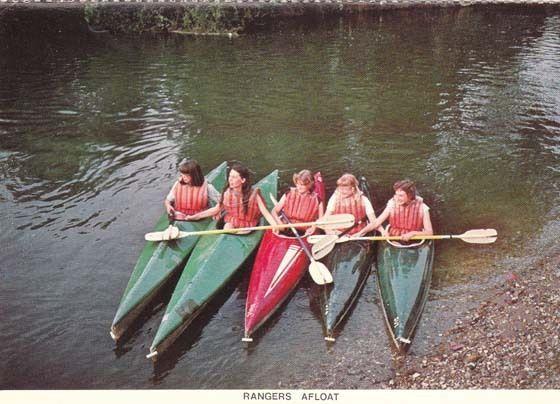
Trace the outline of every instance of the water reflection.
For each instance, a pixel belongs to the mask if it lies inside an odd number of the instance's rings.
[[[391,184],[402,177],[414,178],[432,212],[434,226],[442,233],[462,232],[470,228],[496,227],[501,235],[495,245],[474,247],[457,242],[438,243],[432,294],[411,352],[427,350],[438,334],[449,319],[438,317],[440,302],[455,299],[451,286],[487,271],[500,271],[502,261],[541,253],[528,239],[550,246],[546,233],[559,218],[560,138],[560,85],[556,77],[560,67],[560,17],[556,10],[541,8],[521,9],[467,7],[451,10],[382,12],[370,18],[361,16],[234,38],[123,38],[99,41],[28,42],[18,50],[2,47],[0,56],[0,222],[4,281],[0,285],[0,304],[7,317],[0,331],[1,353],[12,372],[6,386],[35,388],[68,387],[276,387],[273,381],[305,378],[310,365],[353,350],[362,340],[385,365],[377,378],[388,377],[392,363],[371,276],[338,341],[328,352],[316,343],[323,340],[321,323],[310,310],[305,286],[297,290],[248,352],[241,344],[246,278],[239,280],[177,345],[173,356],[152,369],[144,358],[159,321],[160,307],[149,313],[124,345],[114,351],[106,332],[143,242],[142,235],[154,224],[162,208],[162,200],[175,178],[177,162],[184,157],[196,157],[206,170],[225,160],[243,159],[259,177],[279,167],[284,190],[290,185],[292,173],[305,167],[322,171],[329,192],[342,171],[350,171],[368,177],[377,213],[392,195]],[[17,352],[35,358],[21,367]],[[288,357],[289,367],[277,362]],[[76,374],[85,375],[84,381],[76,381]]]

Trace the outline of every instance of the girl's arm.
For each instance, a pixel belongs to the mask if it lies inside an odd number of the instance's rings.
[[[373,208],[370,201],[366,196],[362,196],[362,200],[364,205],[366,208],[366,215],[368,219],[368,224],[372,223],[376,220],[376,216]],[[382,230],[382,226],[379,226],[375,228],[375,229],[381,232]]]
[[[423,219],[423,230],[421,231],[413,231],[403,234],[401,237],[402,240],[406,241],[410,240],[413,236],[426,235],[433,235],[433,230],[429,211],[427,208],[424,212]]]
[[[335,199],[336,197],[334,193],[329,200],[327,204],[326,210],[323,216],[322,216],[318,219],[319,221],[323,220],[334,213],[335,203]],[[335,230],[325,230],[326,235],[327,234],[336,234],[340,233],[339,231]]]
[[[319,204],[318,209],[318,218],[320,218],[323,216],[324,210],[324,206],[322,200]],[[305,236],[308,236],[315,233],[316,229],[316,226],[310,226],[305,232]]]
[[[191,215],[189,215],[185,216],[185,220],[191,221],[195,221],[203,219],[209,217],[217,215],[221,210],[221,205],[219,204],[212,207],[198,213]]]
[[[277,205],[271,210],[271,213],[277,223],[281,223],[284,222],[280,219],[279,215],[279,212],[283,209],[285,202],[286,198],[286,194],[284,194],[281,198]],[[275,233],[278,233],[278,230],[275,230]]]
[[[167,212],[170,215],[174,214],[175,211],[173,206],[172,203],[173,202],[172,197],[174,195],[175,189],[177,185],[177,182],[175,182],[170,191],[166,197],[164,201],[164,205]]]
[[[378,229],[382,234],[383,230],[381,226],[388,218],[390,214],[390,208],[386,207],[379,217],[375,218],[365,227],[357,233],[356,233],[355,237],[362,237],[369,232],[375,229]]]

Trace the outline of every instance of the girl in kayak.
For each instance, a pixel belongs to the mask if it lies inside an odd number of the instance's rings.
[[[359,189],[359,183],[354,175],[346,173],[337,180],[337,187],[333,194],[329,200],[327,206],[325,216],[336,214],[351,213],[355,218],[355,225],[344,233],[351,235],[360,232],[367,224],[373,222],[376,218],[373,208],[369,200]],[[330,230],[326,234],[337,234],[341,232],[336,230]],[[370,228],[373,229],[378,226]]]
[[[395,183],[393,187],[395,193],[392,199],[388,201],[386,208],[378,218],[355,235],[358,237],[379,226],[387,220],[389,220],[389,228],[388,232],[383,228],[382,235],[400,236],[403,241],[409,241],[413,236],[424,235],[433,235],[433,230],[428,206],[424,203],[422,198],[416,194],[416,188],[414,182],[407,180],[402,180]]]
[[[277,223],[285,223],[278,215],[282,209],[291,223],[299,223],[315,221],[324,214],[324,206],[318,195],[314,190],[314,178],[312,172],[308,170],[303,170],[293,175],[293,182],[295,186],[291,188],[286,194],[284,194],[278,203],[271,212]],[[312,235],[316,229],[316,225],[306,229],[304,236]],[[292,231],[288,228],[285,234],[292,235]],[[273,231],[278,235],[278,230]]]
[[[198,220],[212,216],[217,220],[224,212],[224,229],[240,228],[245,227],[252,227],[257,225],[261,215],[258,205],[260,200],[264,206],[264,201],[261,196],[259,189],[252,187],[249,169],[240,163],[234,162],[228,169],[228,180],[217,205],[201,212],[187,216],[187,220]],[[245,234],[250,232],[238,232],[237,234]]]
[[[200,166],[197,161],[183,159],[179,165],[179,177],[173,186],[166,198],[164,204],[170,220],[188,220],[189,216],[207,209],[211,200],[218,203],[220,195],[213,185],[207,182],[204,177]]]

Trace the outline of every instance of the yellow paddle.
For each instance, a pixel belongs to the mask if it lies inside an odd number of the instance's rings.
[[[333,215],[320,221],[292,224],[287,224],[271,225],[226,229],[221,229],[186,232],[181,231],[172,225],[164,231],[147,233],[144,238],[148,241],[163,241],[192,236],[198,236],[218,234],[232,234],[251,231],[273,229],[283,229],[293,227],[303,227],[316,226],[325,229],[335,229],[346,228],[354,225],[354,217],[350,214],[341,214],[339,215]]]
[[[397,241],[401,240],[401,236],[391,236],[351,237],[339,237],[336,235],[315,235],[308,238],[308,243],[313,244],[312,252],[315,259],[319,259],[329,254],[332,250],[335,244],[341,242],[365,240],[366,241],[385,241],[392,240]],[[420,240],[424,239],[428,240],[459,239],[467,243],[480,244],[487,244],[494,243],[497,238],[497,231],[494,229],[473,229],[459,235],[427,235],[413,236],[411,240]]]
[[[321,285],[333,282],[333,278],[331,273],[325,265],[315,260],[312,255],[302,238],[293,226],[293,225],[283,211],[281,209],[280,213],[282,217],[287,223],[292,225],[291,229],[293,233],[296,237],[303,250],[310,260],[310,264],[308,268],[310,275],[315,283]],[[274,205],[277,206],[278,202],[271,193],[270,197]]]

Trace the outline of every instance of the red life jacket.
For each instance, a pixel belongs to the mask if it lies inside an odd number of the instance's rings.
[[[243,201],[243,195],[235,193],[231,189],[227,189],[224,193],[222,203],[226,213],[224,219],[225,223],[231,223],[235,228],[256,226],[261,215],[257,202],[257,193],[254,189],[250,196],[246,212],[244,212]]]
[[[309,192],[301,195],[294,187],[286,194],[286,198],[284,204],[284,211],[289,220],[294,223],[310,222],[316,220],[319,214],[319,205],[320,203],[318,195],[314,192]]]
[[[191,215],[202,211],[208,208],[208,185],[206,181],[199,187],[192,186],[187,184],[183,184],[179,181],[176,186],[174,194],[175,200],[174,205],[174,209],[186,215]]]
[[[340,214],[349,213],[353,215],[355,219],[355,226],[346,234],[351,235],[359,231],[367,225],[367,217],[365,207],[362,202],[362,195],[357,200],[354,196],[342,199],[340,197],[337,192],[335,202],[334,214]]]
[[[423,228],[423,217],[422,200],[417,199],[412,201],[405,206],[399,206],[395,205],[394,209],[391,212],[389,218],[390,227],[389,232],[391,236],[398,236],[411,231],[421,231]]]

